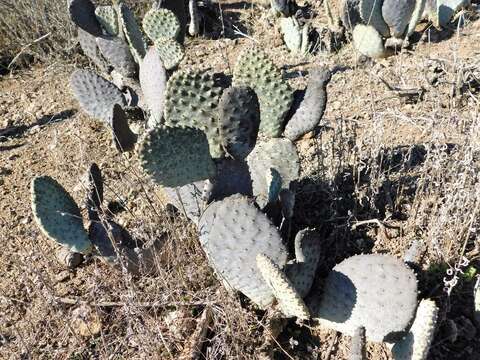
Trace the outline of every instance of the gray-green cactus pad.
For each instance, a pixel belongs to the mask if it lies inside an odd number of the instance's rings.
[[[102,27],[108,34],[112,36],[116,36],[119,34],[118,15],[114,7],[112,6],[98,6],[95,10],[95,14],[98,21]]]
[[[327,69],[316,69],[311,72],[304,98],[299,107],[286,125],[284,135],[288,138],[293,141],[316,128],[323,116],[327,102],[327,86],[331,78],[331,72]]]
[[[127,152],[133,150],[135,146],[137,139],[137,135],[131,131],[128,121],[126,113],[120,105],[115,104],[112,110],[111,127],[112,125],[112,135],[114,143],[117,149],[121,152]]]
[[[249,171],[248,166],[245,162],[232,159],[221,159],[216,161],[217,172],[215,177],[212,179],[211,200],[217,201],[235,194],[247,195],[252,196],[252,183]]]
[[[99,48],[103,56],[110,64],[116,70],[122,75],[126,77],[131,77],[135,74],[136,70],[136,64],[134,59],[130,51],[129,45],[119,38],[109,37],[102,36],[96,39]]]
[[[260,131],[270,137],[279,137],[283,131],[283,127],[284,121],[293,101],[293,91],[285,80],[283,80],[281,72],[265,54],[260,49],[252,48],[246,50],[240,55],[234,68],[234,76],[233,81],[235,86],[247,86],[252,88],[256,93],[259,99],[261,116]]]
[[[102,57],[99,50],[98,45],[97,47],[96,37],[85,31],[80,28],[77,29],[78,36],[78,40],[83,51],[86,56],[92,60],[97,67],[103,71],[106,71],[107,65],[105,61]]]
[[[91,252],[91,243],[84,228],[80,211],[76,203],[70,195],[57,181],[50,177],[46,176],[40,176],[33,179],[31,183],[31,199],[33,215],[38,226],[46,236],[69,249],[71,251],[85,254]]]
[[[69,0],[69,12],[71,20],[80,28],[94,36],[99,36],[102,34],[102,30],[100,24],[97,20],[95,13],[95,7],[93,3],[89,0]]]
[[[204,190],[207,185],[207,181],[199,181],[197,182],[174,188],[164,187],[163,189],[168,197],[168,203],[172,205],[194,223],[197,224],[199,219],[205,208],[206,204],[206,199],[203,198]]]
[[[115,247],[122,247],[122,243],[124,239],[122,228],[114,222],[110,221],[103,223],[99,221],[93,221],[89,227],[89,237],[100,256],[105,260],[111,263],[115,262],[117,258],[117,252],[115,251]]]
[[[382,36],[386,37],[390,37],[390,30],[388,26],[385,22],[382,15],[382,10],[383,0],[360,0],[360,14],[365,24],[369,25],[375,28]]]
[[[358,327],[364,327],[366,331],[366,336],[369,341],[380,342],[387,340],[393,340],[394,336],[405,330],[413,318],[417,303],[417,281],[413,272],[401,261],[391,256],[378,254],[352,256],[336,265],[327,278],[322,292],[324,296],[313,296],[310,308],[313,316],[321,325],[351,336]]]
[[[304,297],[308,294],[313,283],[321,253],[320,240],[320,235],[316,230],[310,229],[305,229],[298,232],[295,239],[295,253],[296,257],[295,261],[287,263],[286,274],[299,294]]]
[[[121,91],[112,83],[93,72],[86,70],[75,70],[72,74],[70,80],[70,86],[75,97],[85,111],[91,116],[109,123],[111,116],[112,109],[115,104],[125,105],[125,100]]]
[[[212,156],[216,158],[221,156],[221,142],[219,134],[218,103],[221,92],[221,88],[216,86],[211,74],[189,71],[176,71],[170,78],[167,84],[164,112],[166,125],[175,126],[187,126],[197,128],[203,130],[207,136]]]
[[[140,65],[139,78],[140,83],[143,93],[145,102],[156,123],[160,123],[163,117],[165,98],[167,83],[167,74],[162,61],[154,46],[150,47]]]
[[[417,309],[415,319],[406,337],[395,343],[392,349],[392,355],[395,360],[426,360],[435,332],[438,314],[438,308],[433,300],[424,299],[420,303]]]
[[[385,50],[384,46],[383,41],[380,35],[374,27],[360,24],[355,26],[352,34],[353,38],[353,43],[356,49],[362,54],[369,57],[374,58],[380,58],[385,56]]]
[[[263,254],[259,254],[256,258],[257,262],[257,266],[267,284],[268,284],[276,299],[283,314],[288,317],[296,317],[303,320],[309,319],[309,311],[302,298],[297,292],[292,284],[287,277],[273,261]]]
[[[407,37],[408,37],[413,34],[417,25],[422,18],[425,8],[426,4],[426,0],[416,0],[415,2],[415,6],[410,20],[407,31]]]
[[[280,20],[280,26],[283,37],[285,44],[289,50],[300,55],[304,55],[310,52],[312,45],[309,40],[310,28],[308,23],[301,25],[298,20],[294,15],[290,17],[282,18]]]
[[[383,0],[382,11],[383,17],[386,23],[390,28],[391,35],[398,38],[402,37],[405,33],[415,7],[415,0]]]
[[[252,200],[244,196],[235,195],[211,204],[205,211],[199,223],[200,242],[218,276],[231,288],[241,292],[262,308],[268,306],[274,299],[273,293],[257,268],[256,261],[256,256],[260,254],[266,255],[276,264],[281,267],[285,265],[287,258],[287,252],[277,229],[262,212],[258,210]]]
[[[220,135],[222,140],[223,146],[230,155],[235,158],[241,160],[247,157],[255,145],[258,133],[260,121],[260,113],[258,99],[256,94],[251,88],[245,87],[230,87],[224,91],[219,103]]]
[[[180,25],[180,31],[178,35],[177,40],[181,43],[183,43],[186,34],[188,18],[187,10],[185,5],[185,1],[173,0],[162,0],[162,7],[169,10],[173,12],[179,21]]]
[[[168,187],[179,187],[191,183],[213,177],[215,174],[215,166],[209,152],[208,143],[205,134],[200,130],[192,128],[181,128],[159,127],[152,130],[147,134],[142,143],[139,152],[141,164],[145,171],[159,184]]]
[[[290,140],[282,138],[275,138],[264,142],[258,142],[257,145],[247,158],[247,162],[249,166],[253,187],[253,193],[259,203],[266,204],[268,200],[269,185],[266,178],[267,172],[271,169],[275,169],[280,175],[282,180],[283,188],[288,188],[291,182],[295,180],[299,177],[300,169],[299,159],[297,150],[295,146]]]
[[[173,12],[167,9],[157,9],[153,8],[145,14],[142,24],[145,32],[150,39],[155,42],[157,39],[162,38],[176,39],[180,32],[180,25],[179,21]]]
[[[184,57],[185,53],[183,46],[174,39],[164,38],[160,38],[156,39],[155,43],[155,47],[159,54],[166,69],[171,70],[177,67]]]
[[[132,53],[137,63],[140,63],[146,53],[146,44],[142,33],[137,23],[134,15],[132,11],[122,2],[119,7],[120,11],[120,16],[122,24],[122,28],[126,38],[131,48]]]

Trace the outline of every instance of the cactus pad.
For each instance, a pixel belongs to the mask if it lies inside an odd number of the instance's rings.
[[[157,9],[153,8],[145,14],[142,24],[145,32],[150,39],[154,42],[160,38],[176,39],[180,32],[180,24],[177,18],[173,12],[167,9]]]
[[[159,54],[166,69],[171,70],[177,67],[184,57],[185,53],[183,46],[175,40],[167,38],[158,38],[155,42],[155,47]]]
[[[98,6],[95,10],[95,14],[98,21],[106,32],[111,36],[117,36],[119,33],[118,18],[118,14],[113,6]]]
[[[438,313],[438,309],[434,301],[426,299],[423,299],[420,303],[417,309],[415,319],[406,337],[403,339],[395,343],[392,349],[392,353],[395,360],[426,360],[435,331]]]
[[[266,204],[268,201],[268,184],[266,180],[267,171],[274,169],[278,172],[282,179],[283,187],[288,189],[290,182],[297,179],[300,171],[299,158],[296,148],[290,140],[281,138],[276,139],[271,139],[265,142],[259,142],[247,158],[248,163],[253,184],[253,194],[257,199],[260,204]]]
[[[112,116],[111,120],[112,132],[113,140],[116,147],[120,152],[125,152],[133,150],[135,146],[137,139],[137,135],[131,131],[128,122],[127,116],[121,105],[115,104],[112,110]]]
[[[200,242],[218,276],[230,287],[241,292],[262,308],[268,306],[274,299],[273,293],[257,268],[256,261],[256,256],[263,253],[281,268],[285,265],[287,258],[286,249],[276,228],[265,215],[257,209],[252,200],[244,196],[234,195],[220,201],[212,203],[204,212],[199,224]]]
[[[97,46],[96,37],[85,31],[80,28],[77,29],[78,36],[78,40],[83,51],[85,55],[93,61],[97,67],[103,71],[107,70],[107,65],[105,61],[102,57]]]
[[[293,92],[287,82],[283,80],[281,72],[265,54],[259,49],[251,48],[243,52],[235,64],[233,81],[235,86],[247,86],[252,88],[257,94],[260,105],[261,119],[259,131],[270,137],[279,137],[282,133],[284,121],[293,101]]]
[[[272,291],[276,299],[283,314],[288,317],[296,317],[300,319],[305,320],[309,318],[309,312],[301,296],[297,292],[289,280],[276,264],[266,256],[262,254],[258,254],[256,258],[257,262],[257,266],[264,279]]]
[[[164,113],[166,125],[175,126],[188,126],[203,130],[207,136],[212,156],[216,158],[222,156],[221,143],[219,135],[218,116],[217,112],[219,99],[221,92],[221,88],[217,87],[211,75],[203,73],[188,71],[176,71],[170,78],[167,84]]]
[[[125,105],[125,100],[121,91],[112,83],[93,72],[85,70],[75,70],[72,74],[70,80],[70,86],[75,97],[85,111],[91,116],[107,122],[111,119],[111,112],[114,105],[116,104]]]
[[[215,165],[209,153],[208,143],[204,133],[198,129],[188,128],[181,128],[159,127],[152,130],[147,134],[142,143],[139,152],[141,164],[145,171],[159,184],[168,187],[178,187],[201,180],[207,179],[215,175]]]
[[[314,280],[320,256],[320,237],[317,231],[310,229],[305,229],[298,232],[295,239],[295,253],[296,257],[295,261],[287,263],[286,274],[299,294],[304,298],[309,292]]]
[[[415,2],[415,6],[410,20],[408,26],[407,33],[407,37],[408,37],[413,34],[417,25],[422,18],[426,4],[426,0],[416,0]]]
[[[327,102],[327,92],[326,88],[331,79],[331,72],[327,69],[316,69],[311,72],[308,83],[305,95],[301,104],[295,113],[286,125],[284,135],[288,138],[293,141],[316,128],[324,114]]]
[[[197,224],[206,205],[206,202],[203,196],[203,193],[206,186],[206,181],[199,181],[197,182],[174,188],[164,187],[163,190],[167,194],[169,203],[175,207],[190,220],[196,224]]]
[[[96,37],[102,35],[102,30],[100,24],[97,20],[95,13],[95,7],[93,3],[89,0],[69,0],[69,12],[71,20],[80,28],[85,31]]]
[[[362,54],[369,57],[374,58],[381,58],[385,56],[385,50],[384,46],[383,41],[380,35],[372,26],[368,26],[360,24],[355,26],[353,33],[353,43],[356,49]]]
[[[150,47],[140,65],[139,75],[139,79],[143,94],[145,103],[146,103],[151,115],[154,119],[156,123],[160,123],[163,116],[165,97],[167,82],[167,74],[162,61],[159,55],[154,47]]]
[[[400,38],[404,35],[410,20],[415,7],[415,0],[383,0],[382,11],[383,17],[385,22],[390,28],[390,32],[393,37]]]
[[[407,328],[414,316],[417,303],[417,282],[414,273],[401,261],[391,256],[378,254],[352,256],[336,265],[326,280],[321,301],[317,309],[314,303],[311,307],[313,317],[319,320],[319,324],[351,336],[358,327],[364,327],[366,332],[366,338],[377,343],[390,339]],[[315,296],[314,301],[320,299]]]
[[[382,15],[382,10],[383,0],[360,0],[360,4],[359,11],[360,9],[360,14],[365,24],[372,26],[375,29],[384,37],[390,37],[390,31],[388,26],[385,22]]]
[[[122,24],[122,28],[126,38],[131,48],[132,53],[137,63],[140,63],[146,53],[146,46],[144,38],[142,33],[137,23],[133,13],[124,3],[121,3],[119,7],[120,11],[120,17]]]
[[[258,100],[257,96],[253,90],[247,87],[231,87],[224,91],[219,103],[220,134],[224,147],[229,154],[236,159],[242,160],[247,157],[254,147],[256,142],[260,121],[260,113]]]
[[[163,0],[161,7],[169,10],[174,13],[178,20],[180,25],[180,31],[177,39],[180,43],[184,43],[185,33],[186,35],[188,17],[187,10],[185,5],[185,1],[173,0]]]
[[[64,246],[71,251],[85,254],[91,252],[91,243],[84,228],[80,211],[77,205],[71,196],[57,181],[50,177],[46,176],[40,176],[33,179],[31,183],[31,199],[33,215],[37,224],[44,234],[51,239]]]
[[[131,77],[135,74],[136,70],[136,64],[129,47],[123,40],[119,38],[103,37],[98,37],[96,40],[99,48],[103,56],[113,67],[116,70],[122,75],[126,77]]]

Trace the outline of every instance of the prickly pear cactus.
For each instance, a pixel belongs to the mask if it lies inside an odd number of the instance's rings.
[[[148,37],[154,42],[161,38],[176,39],[180,32],[180,24],[177,18],[173,12],[167,9],[159,9],[153,8],[146,13],[143,19],[142,25],[145,32]]]
[[[295,16],[292,16],[287,18],[280,18],[280,27],[283,37],[285,44],[290,51],[296,54],[305,55],[309,53],[313,44],[309,41],[310,29],[308,24],[301,25]]]
[[[417,310],[414,322],[405,338],[395,343],[392,349],[392,353],[395,360],[426,360],[435,331],[438,314],[438,309],[434,301],[425,299],[420,302]]]
[[[154,117],[155,123],[160,123],[163,117],[165,99],[165,95],[167,84],[167,73],[159,54],[154,47],[150,47],[140,65],[139,74],[139,80],[143,93],[145,102],[150,112],[150,116]]]
[[[97,37],[96,41],[99,48],[103,56],[113,67],[116,70],[124,77],[133,77],[136,72],[136,64],[134,59],[130,51],[130,47],[123,40],[119,38],[107,37]]]
[[[168,187],[179,187],[191,183],[213,177],[215,174],[215,165],[209,153],[208,143],[204,133],[198,129],[190,128],[176,128],[163,126],[155,128],[148,132],[141,144],[139,151],[139,156],[141,165],[146,172],[159,184]]]
[[[115,104],[112,110],[112,116],[111,120],[112,134],[113,140],[116,147],[120,152],[127,152],[133,150],[135,146],[137,139],[137,135],[131,131],[128,122],[127,116],[121,105]]]
[[[95,14],[98,21],[101,25],[104,30],[111,36],[118,36],[119,32],[118,18],[118,14],[113,6],[98,6],[95,10]]]
[[[315,229],[303,229],[297,233],[295,240],[295,260],[288,263],[286,267],[286,274],[301,297],[305,297],[309,292],[313,283],[321,253],[320,242],[320,235]]]
[[[85,111],[91,116],[102,120],[108,123],[111,119],[111,112],[115,104],[125,105],[125,100],[121,91],[112,83],[93,72],[86,70],[75,70],[72,74],[70,80],[70,87],[75,97]]]
[[[208,186],[207,181],[199,181],[197,182],[174,188],[164,187],[163,190],[168,198],[168,203],[177,208],[180,213],[184,215],[194,223],[197,224],[206,206],[207,202],[203,195],[207,186]]]
[[[204,131],[208,139],[211,153],[214,158],[221,157],[223,153],[221,146],[221,140],[219,134],[218,103],[221,92],[221,88],[217,87],[213,79],[210,74],[188,71],[177,71],[172,75],[167,84],[167,89],[165,97],[165,105],[164,112],[166,124],[172,126],[190,126]]]
[[[102,30],[100,24],[97,19],[95,15],[95,7],[93,3],[89,0],[69,0],[69,12],[71,20],[81,29],[96,37],[102,35]]]
[[[359,24],[355,26],[352,34],[353,38],[353,43],[356,49],[362,54],[369,57],[376,58],[381,58],[385,56],[385,50],[382,38],[375,28],[371,26]]]
[[[183,46],[175,40],[161,37],[155,40],[155,47],[161,58],[164,65],[167,70],[171,70],[177,67],[184,57],[185,53]]]
[[[253,187],[253,194],[259,204],[264,205],[268,204],[268,199],[269,185],[266,178],[267,172],[273,169],[278,172],[282,180],[282,186],[287,189],[292,181],[296,180],[299,177],[300,169],[298,153],[295,146],[290,140],[282,138],[275,138],[264,142],[259,142],[247,158],[247,162],[249,166]]]
[[[413,272],[401,261],[391,256],[378,254],[352,256],[336,265],[327,278],[323,291],[323,296],[313,295],[310,308],[312,313],[312,317],[318,320],[321,326],[327,327],[351,336],[358,327],[365,327],[366,337],[369,341],[382,342],[393,337],[407,328],[414,316],[417,303],[417,281]]]
[[[318,125],[323,116],[327,102],[327,86],[331,79],[331,72],[327,69],[316,69],[311,72],[304,98],[298,109],[289,121],[285,128],[284,136],[294,141],[305,134],[315,129]]]
[[[256,94],[251,88],[245,87],[230,87],[224,91],[219,103],[219,107],[220,135],[222,140],[222,144],[227,153],[236,159],[241,160],[247,157],[255,145],[258,133],[260,121],[260,113],[258,99]]]
[[[296,317],[303,320],[307,320],[310,315],[308,309],[303,300],[287,277],[273,261],[263,254],[259,254],[256,258],[257,262],[257,266],[265,281],[272,291],[279,305],[279,308],[286,317]]]
[[[244,196],[234,195],[220,201],[212,203],[206,210],[200,220],[199,227],[200,241],[211,265],[227,287],[241,292],[262,308],[267,307],[275,299],[269,286],[265,281],[257,267],[256,258],[258,254],[264,254],[280,267],[284,266],[287,260],[287,252],[277,229],[262,212],[258,210],[252,200]]]
[[[416,27],[419,22],[422,18],[426,4],[426,0],[416,0],[415,2],[415,6],[410,20],[409,23],[407,31],[407,37],[411,36],[415,30]]]
[[[173,0],[161,0],[161,7],[169,10],[174,13],[178,20],[180,24],[180,31],[177,40],[181,43],[183,43],[186,34],[188,18],[187,10],[185,5],[185,1]]]
[[[247,86],[252,88],[257,94],[260,105],[261,119],[259,131],[270,137],[279,137],[283,130],[283,123],[293,101],[293,92],[287,82],[283,80],[281,72],[266,55],[259,49],[253,48],[249,48],[240,55],[234,68],[234,86]]]
[[[31,183],[31,201],[34,218],[41,231],[49,238],[64,246],[69,250],[73,252],[85,254],[89,253],[92,249],[92,245],[84,228],[81,214],[77,205],[69,193],[55,180],[48,176],[40,176],[33,179]]]
[[[359,10],[364,23],[371,26],[379,32],[382,36],[386,37],[390,37],[390,30],[388,26],[385,22],[382,15],[382,7],[383,1],[379,0],[360,0],[360,5]]]
[[[124,34],[130,46],[133,55],[137,63],[140,63],[146,53],[146,44],[142,33],[137,23],[133,13],[123,2],[119,6],[121,25]]]
[[[101,55],[97,44],[96,37],[83,30],[80,28],[77,29],[78,39],[79,43],[85,55],[92,60],[97,67],[102,71],[106,71],[107,67],[107,63],[106,62]]]
[[[415,7],[415,0],[383,0],[382,9],[382,15],[385,22],[390,28],[390,33],[393,37],[400,38],[404,35],[410,20]]]

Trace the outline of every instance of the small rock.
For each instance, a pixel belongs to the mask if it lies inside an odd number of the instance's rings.
[[[79,305],[79,307],[72,311],[71,327],[74,332],[78,335],[84,337],[90,337],[98,335],[101,331],[102,327],[101,320],[96,311],[92,308],[86,304]]]

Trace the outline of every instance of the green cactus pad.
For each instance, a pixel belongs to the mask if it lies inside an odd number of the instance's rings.
[[[410,37],[413,33],[414,32],[417,25],[422,18],[425,8],[426,4],[426,0],[416,0],[415,2],[415,6],[410,20],[408,26],[407,33],[407,37]]]
[[[160,123],[163,118],[164,105],[165,101],[165,96],[167,84],[167,74],[162,61],[158,53],[154,47],[150,47],[140,65],[139,75],[139,79],[143,94],[145,103],[150,111],[150,114],[156,123]]]
[[[314,280],[321,252],[320,243],[320,235],[316,230],[310,229],[305,229],[298,232],[295,239],[295,253],[296,257],[295,261],[288,263],[286,269],[286,274],[301,297],[305,297],[309,292]]]
[[[293,91],[285,80],[283,80],[281,72],[265,54],[259,49],[251,48],[246,50],[240,55],[234,68],[234,86],[246,86],[250,87],[256,92],[259,101],[261,114],[260,131],[270,137],[279,137],[283,130],[283,123],[293,101]]]
[[[282,180],[283,188],[288,189],[290,183],[299,177],[300,169],[298,153],[295,146],[290,140],[281,138],[276,138],[263,142],[259,142],[247,158],[247,162],[249,166],[253,185],[253,193],[260,205],[268,203],[268,184],[266,180],[267,171],[274,169],[278,172]]]
[[[155,47],[159,54],[166,69],[171,70],[177,67],[184,57],[185,53],[183,46],[175,40],[167,38],[158,38],[155,42]]]
[[[112,110],[111,120],[112,132],[113,141],[117,149],[121,152],[127,152],[133,150],[135,146],[137,139],[137,135],[131,131],[128,122],[127,116],[121,105],[115,104]]]
[[[167,89],[165,99],[164,115],[166,124],[172,126],[184,126],[193,127],[204,131],[207,136],[209,143],[211,155],[215,158],[220,157],[223,153],[221,149],[221,142],[219,134],[218,105],[221,92],[221,88],[217,87],[211,75],[204,73],[188,71],[176,71],[170,78],[167,84]]]
[[[308,54],[310,52],[312,45],[309,40],[310,29],[308,24],[301,25],[295,16],[284,18],[280,18],[280,24],[281,32],[283,35],[283,39],[288,49],[295,54],[304,55]]]
[[[327,102],[327,86],[331,79],[331,72],[327,69],[316,69],[311,72],[304,98],[300,105],[293,116],[288,122],[285,128],[284,136],[294,141],[305,134],[315,129],[318,125],[323,116]]]
[[[223,146],[226,149],[227,153],[236,159],[241,160],[247,157],[255,145],[258,133],[260,121],[260,113],[258,100],[257,96],[253,90],[247,87],[230,87],[224,91],[219,103],[219,108],[220,134]]]
[[[89,0],[69,0],[69,12],[71,20],[80,28],[85,31],[96,37],[102,35],[102,30],[100,24],[97,20],[95,13],[95,7],[93,3]]]
[[[263,278],[269,286],[275,297],[283,314],[288,317],[296,317],[303,320],[307,320],[310,316],[309,311],[302,298],[297,292],[289,280],[276,264],[268,257],[262,254],[258,254],[256,258],[258,268]]]
[[[414,316],[417,303],[417,282],[414,272],[401,261],[391,256],[378,254],[353,256],[336,265],[327,278],[321,295],[313,296],[311,306],[312,316],[319,321],[320,325],[333,329],[347,335],[352,336],[358,327],[365,327],[367,340],[377,342],[389,341],[407,328]]]
[[[192,128],[183,128],[159,127],[148,132],[140,147],[139,154],[141,164],[145,171],[159,184],[168,187],[178,187],[201,180],[209,179],[215,175],[215,165],[209,153],[208,143],[204,133],[200,130]]]
[[[108,123],[110,122],[112,109],[115,104],[125,105],[125,100],[121,91],[112,83],[93,72],[86,70],[75,70],[72,74],[70,80],[70,87],[75,97],[85,111],[91,116],[102,120]]]
[[[173,12],[167,9],[157,9],[153,8],[145,14],[142,24],[143,24],[143,28],[147,36],[154,42],[159,39],[162,38],[176,39],[180,32],[180,25],[179,21]]]
[[[133,13],[124,3],[121,3],[119,7],[120,13],[120,17],[122,24],[122,28],[126,38],[131,48],[131,51],[137,63],[140,63],[146,53],[146,44],[142,33],[137,23]]]
[[[392,349],[393,358],[396,360],[426,360],[435,332],[438,315],[438,308],[433,300],[424,299],[420,303],[417,309],[415,319],[406,337],[403,339],[395,343]]]
[[[274,296],[268,284],[266,283],[256,265],[256,256],[263,253],[281,268],[285,265],[287,258],[287,252],[277,229],[263,213],[257,209],[253,201],[247,197],[239,195],[234,195],[212,204],[205,210],[199,224],[200,242],[210,262],[216,273],[228,287],[241,292],[259,306],[264,308],[273,302]]]
[[[134,59],[130,51],[130,47],[123,40],[119,38],[107,37],[98,37],[96,40],[99,48],[103,56],[110,64],[116,70],[124,77],[133,77],[136,72],[136,64]]]
[[[360,0],[360,4],[359,11],[360,9],[360,14],[365,24],[372,26],[375,29],[384,37],[390,37],[390,30],[388,26],[385,22],[382,15],[382,10],[383,0]]]
[[[46,236],[69,249],[70,251],[85,254],[91,251],[92,245],[84,228],[80,211],[76,203],[70,195],[57,181],[50,177],[46,176],[40,176],[33,179],[31,183],[31,197],[32,209],[35,220],[40,229]]]
[[[197,224],[206,206],[206,201],[203,196],[205,189],[207,185],[206,181],[199,181],[197,182],[174,188],[164,187],[163,189],[168,198],[168,203],[177,208],[179,212],[183,214],[194,223]]]
[[[95,10],[95,14],[98,21],[106,32],[111,36],[118,36],[119,32],[118,18],[118,14],[113,6],[98,6]]]
[[[390,32],[393,37],[399,38],[403,37],[405,33],[415,7],[415,0],[383,0],[382,8],[382,12],[384,20],[390,28]]]
[[[380,35],[372,26],[368,26],[360,24],[356,25],[353,31],[353,43],[356,49],[362,54],[369,57],[374,58],[381,58],[385,56],[385,50],[384,46],[383,41]]]
[[[179,22],[180,26],[180,31],[177,38],[178,41],[183,44],[186,33],[187,27],[188,17],[187,10],[185,5],[185,1],[173,0],[163,0],[161,7],[169,10],[174,13]]]

